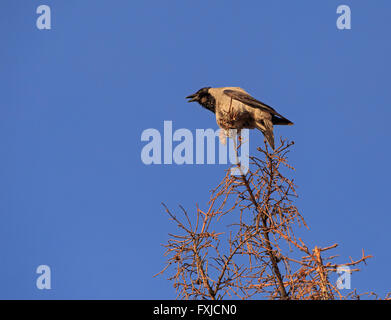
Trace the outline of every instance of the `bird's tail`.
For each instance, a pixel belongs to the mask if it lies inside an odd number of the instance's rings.
[[[272,118],[272,123],[275,125],[293,125],[294,123],[289,120],[285,118],[283,118],[277,117],[273,115]]]
[[[267,119],[263,119],[262,122],[262,123],[257,122],[256,125],[259,130],[263,133],[270,146],[271,146],[273,150],[275,150],[274,137],[273,127],[273,123],[272,121]]]

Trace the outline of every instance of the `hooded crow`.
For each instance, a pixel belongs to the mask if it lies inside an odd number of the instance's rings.
[[[216,114],[216,121],[221,130],[220,139],[224,144],[231,128],[239,131],[244,128],[252,129],[257,128],[263,133],[271,147],[275,150],[274,140],[273,125],[294,125],[292,122],[278,113],[273,108],[262,102],[255,99],[243,89],[238,87],[223,87],[219,88],[205,87],[199,90],[195,93],[186,97],[191,102],[197,102],[205,108]]]

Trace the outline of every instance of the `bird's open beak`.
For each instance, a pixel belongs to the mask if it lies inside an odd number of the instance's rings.
[[[191,99],[189,100],[187,101],[189,102],[193,102],[197,100],[197,95],[195,94],[193,94],[188,96],[187,95],[186,99]]]

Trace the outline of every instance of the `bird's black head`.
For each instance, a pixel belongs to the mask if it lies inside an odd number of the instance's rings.
[[[215,106],[216,102],[214,97],[209,93],[209,89],[212,87],[204,87],[199,90],[195,93],[186,97],[186,99],[189,99],[188,102],[197,102],[204,107],[209,110],[215,113]]]

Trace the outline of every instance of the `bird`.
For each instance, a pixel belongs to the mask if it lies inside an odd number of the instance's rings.
[[[226,142],[226,137],[230,137],[230,130],[235,129],[240,132],[241,129],[256,129],[260,130],[273,150],[275,149],[273,125],[294,125],[292,122],[280,114],[270,106],[254,98],[247,92],[243,89],[239,87],[220,87],[216,88],[210,87],[203,87],[193,94],[187,96],[188,102],[197,102],[203,107],[216,115],[216,121],[218,125],[222,130],[220,130],[220,140],[224,145]]]

